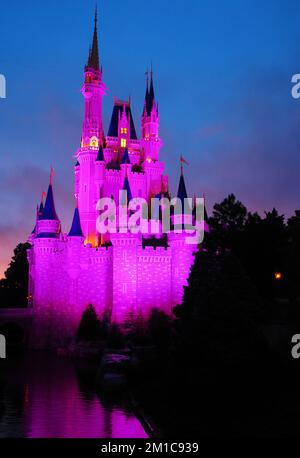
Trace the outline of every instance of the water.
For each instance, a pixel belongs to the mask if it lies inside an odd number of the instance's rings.
[[[93,364],[85,362],[75,362],[46,354],[31,354],[15,359],[0,360],[0,438],[9,437],[44,438],[143,438],[148,437],[142,426],[132,411],[126,395],[121,396],[97,394],[95,380],[97,367]]]

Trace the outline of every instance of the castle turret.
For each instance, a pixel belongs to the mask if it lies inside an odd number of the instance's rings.
[[[83,238],[83,234],[81,226],[78,208],[76,207],[74,212],[71,229],[70,230],[68,234],[68,237],[76,237]]]
[[[85,110],[82,134],[81,146],[75,155],[79,165],[75,167],[75,186],[76,190],[75,195],[78,199],[78,205],[81,223],[86,242],[92,244],[92,246],[97,246],[96,221],[97,216],[96,205],[99,195],[98,181],[96,183],[96,161],[99,149],[103,142],[102,103],[102,98],[105,93],[106,89],[102,79],[102,69],[99,62],[99,57],[97,27],[97,11],[95,15],[93,41],[85,68],[84,76],[85,78],[81,91],[84,97]]]
[[[46,198],[45,204],[42,211],[39,215],[37,220],[37,224],[36,237],[39,238],[57,238],[60,232],[60,221],[56,213],[53,193],[52,178],[52,173],[51,171],[50,181]],[[40,210],[42,208],[40,205]]]
[[[185,182],[183,172],[182,170],[181,172],[178,189],[177,194],[177,198],[181,199],[182,205],[184,205],[184,199],[186,199],[188,197],[187,194]]]
[[[159,118],[158,105],[156,102],[154,92],[153,73],[151,70],[150,87],[148,90],[148,78],[147,78],[145,99],[144,104],[144,108],[141,120],[141,132],[142,136],[141,141],[141,145],[144,150],[144,158],[146,162],[157,161],[159,160],[159,152],[161,145],[161,141],[159,137]]]
[[[84,73],[84,83],[81,91],[84,97],[85,105],[85,112],[82,133],[82,144],[80,145],[86,147],[91,146],[98,147],[100,143],[102,143],[103,134],[102,113],[102,98],[105,93],[106,88],[102,80],[102,67],[100,69],[98,44],[97,23],[97,10],[95,13],[93,39]]]

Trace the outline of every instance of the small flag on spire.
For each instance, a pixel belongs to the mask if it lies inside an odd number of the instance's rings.
[[[53,168],[51,165],[50,172],[50,185],[52,185],[53,178],[55,175],[55,173]]]
[[[180,158],[180,162],[181,164],[185,164],[188,165],[188,163],[184,158],[181,153]]]
[[[184,164],[188,165],[188,163],[184,158],[182,154],[180,156],[180,163],[181,175],[183,175],[183,164]]]

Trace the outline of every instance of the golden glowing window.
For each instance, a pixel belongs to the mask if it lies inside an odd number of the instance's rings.
[[[90,146],[97,147],[98,147],[98,138],[94,136],[90,139]]]
[[[127,128],[121,128],[121,134],[127,134]]]
[[[126,140],[127,139],[121,139],[121,147],[124,148],[125,148],[127,143]]]

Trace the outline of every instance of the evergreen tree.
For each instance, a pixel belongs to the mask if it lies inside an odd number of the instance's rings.
[[[28,243],[19,243],[14,250],[14,254],[8,268],[5,272],[5,278],[0,281],[0,307],[27,307],[28,283],[28,273],[27,250],[31,245]]]
[[[174,310],[178,318],[179,333],[180,339],[179,346],[191,365],[196,355],[201,364],[215,365],[232,364],[239,364],[243,361],[255,360],[257,356],[256,350],[261,341],[261,337],[258,330],[261,319],[262,302],[257,292],[236,256],[230,251],[214,251],[201,247],[196,256],[184,295],[183,303]]]
[[[285,261],[285,269],[287,277],[287,286],[289,298],[292,304],[296,306],[296,302],[300,295],[300,210],[296,210],[294,215],[288,220],[287,225],[288,242],[287,245]]]
[[[148,322],[148,327],[150,336],[154,345],[161,349],[165,349],[169,346],[171,342],[172,332],[172,322],[170,318],[163,312],[156,308],[153,308],[150,315]]]
[[[101,324],[98,318],[95,310],[92,304],[89,304],[86,309],[83,313],[79,326],[77,333],[77,339],[80,341],[95,341],[100,340],[101,336]]]

